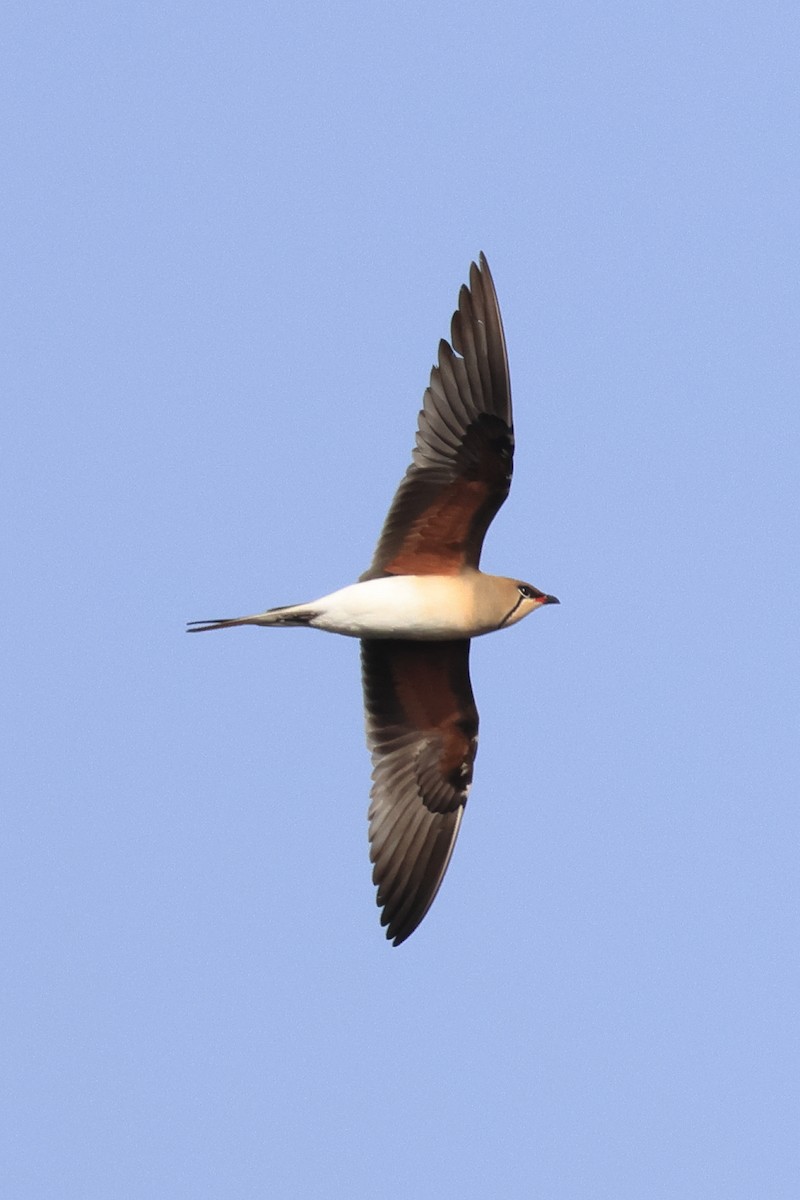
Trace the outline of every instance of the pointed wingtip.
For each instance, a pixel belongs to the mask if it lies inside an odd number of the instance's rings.
[[[492,289],[494,289],[494,283],[492,273],[485,254],[482,250],[479,254],[479,261],[478,259],[480,273],[487,279]]]

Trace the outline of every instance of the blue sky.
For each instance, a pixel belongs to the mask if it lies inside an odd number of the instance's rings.
[[[12,3],[4,12],[4,389],[5,643],[2,1064],[5,1194],[27,1198],[436,1197],[572,1200],[795,1200],[798,1175],[798,316],[798,10],[791,4],[272,3],[99,5]],[[484,249],[493,268],[509,340],[517,438],[515,485],[486,542],[485,569],[529,579],[563,604],[473,648],[473,680],[483,722],[475,782],[449,875],[425,923],[396,951],[382,939],[366,856],[368,779],[356,644],[306,631],[245,630],[187,639],[182,623],[313,598],[363,571],[411,449],[417,407],[470,260]]]

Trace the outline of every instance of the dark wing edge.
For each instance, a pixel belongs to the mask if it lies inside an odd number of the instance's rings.
[[[366,713],[367,740],[373,759],[373,783],[369,813],[370,856],[383,927],[395,947],[407,939],[427,914],[447,870],[467,800],[477,748],[478,715],[469,678],[469,640],[428,643],[383,639],[362,641],[362,672]]]
[[[436,549],[451,557],[453,571],[466,564],[477,567],[486,530],[507,496],[511,482],[514,442],[509,369],[504,330],[494,283],[485,257],[481,252],[478,262],[470,265],[469,286],[463,284],[451,323],[451,343],[440,340],[438,359],[423,397],[412,460],[392,502],[369,570],[360,579],[405,572],[403,558],[413,554],[417,560],[414,573],[438,573]],[[434,549],[426,552],[426,537]]]

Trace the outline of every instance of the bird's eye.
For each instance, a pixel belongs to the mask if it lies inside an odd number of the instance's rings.
[[[534,591],[528,584],[520,584],[518,587],[519,594],[526,599],[532,599],[534,596]]]

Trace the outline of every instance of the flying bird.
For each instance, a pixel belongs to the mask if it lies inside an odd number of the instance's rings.
[[[393,499],[370,566],[357,582],[305,604],[277,607],[246,617],[189,623],[189,633],[243,626],[306,626],[360,639],[367,740],[373,765],[369,826],[370,855],[382,924],[394,946],[408,938],[429,911],[449,864],[472,782],[479,721],[469,676],[470,639],[516,624],[534,610],[560,601],[524,581],[481,573],[478,563],[488,526],[508,495],[512,474],[514,442],[508,360],[498,300],[485,256],[481,254],[461,292],[451,325],[451,343],[442,339],[419,416],[413,459]]]

